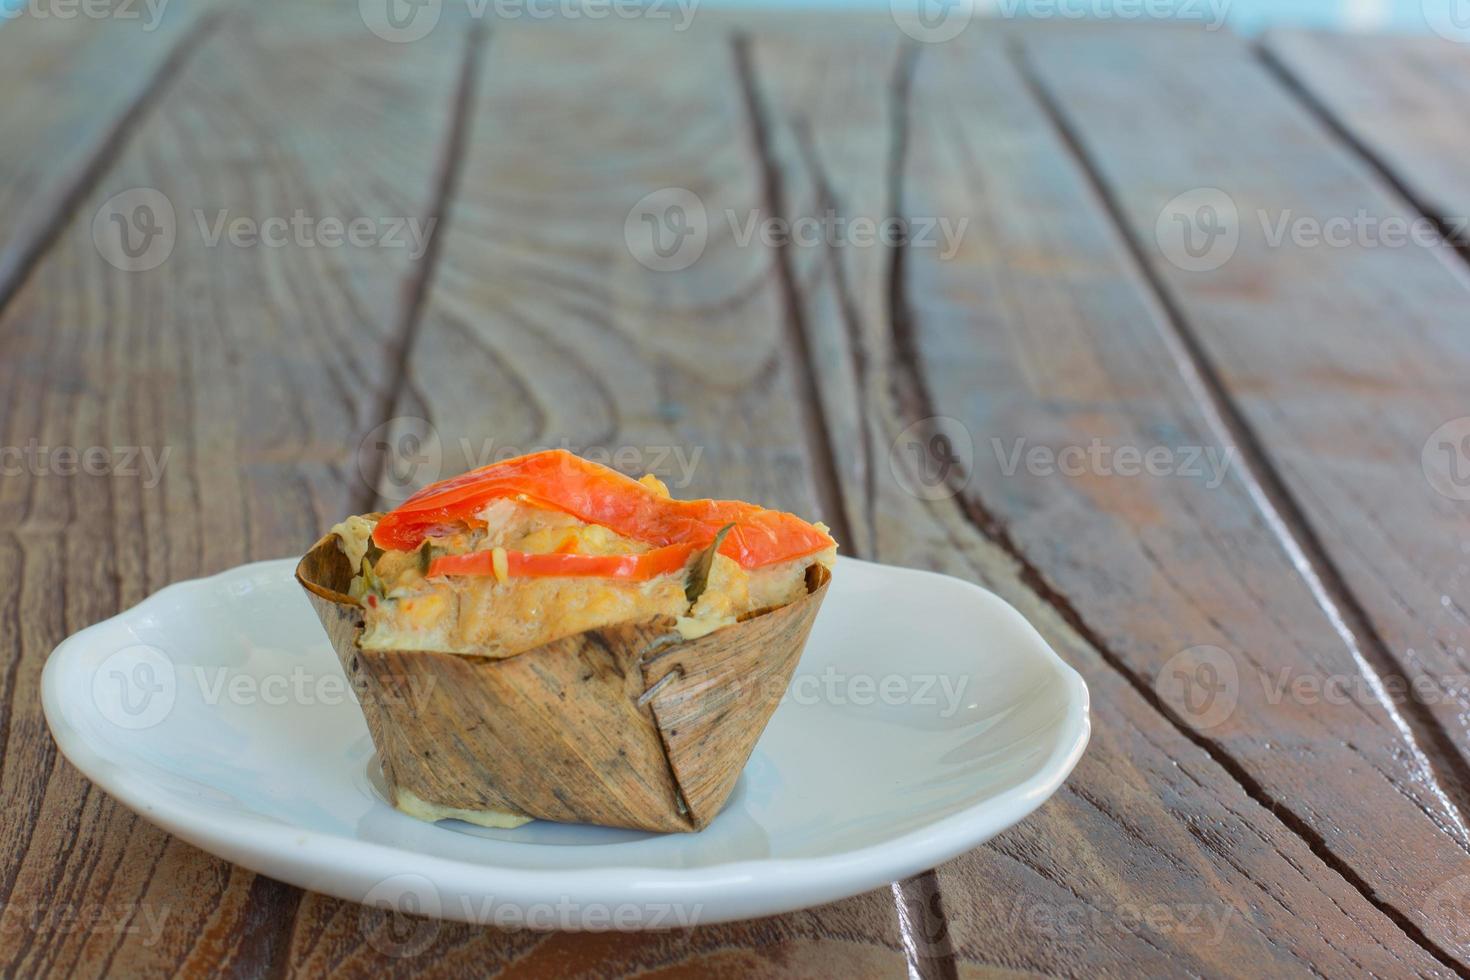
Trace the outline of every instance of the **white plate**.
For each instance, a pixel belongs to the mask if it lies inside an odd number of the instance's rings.
[[[271,877],[339,897],[452,919],[545,929],[656,928],[769,915],[850,896],[928,868],[978,845],[1030,813],[1054,792],[1076,763],[1089,737],[1088,696],[1084,683],[1013,608],[978,586],[945,576],[842,558],[792,685],[760,741],[725,810],[702,833],[664,835],[537,822],[513,831],[486,830],[453,821],[430,826],[399,813],[383,801],[368,732],[324,634],[293,576],[295,559],[259,563],[165,588],[126,613],[81,631],[54,650],[42,675],[45,715],[64,755],[120,802],[188,842]]]

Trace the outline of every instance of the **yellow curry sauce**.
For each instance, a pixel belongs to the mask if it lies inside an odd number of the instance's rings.
[[[428,557],[500,549],[539,554],[617,555],[647,552],[650,546],[574,517],[515,497],[494,500],[476,515],[485,527],[427,539],[427,551],[382,551],[370,545],[374,522],[353,516],[332,529],[357,573],[350,590],[364,606],[363,648],[431,651],[501,658],[594,628],[666,615],[676,619],[679,631],[687,640],[734,623],[743,616],[790,603],[804,594],[807,568],[814,563],[832,566],[836,549],[750,570],[717,553],[705,589],[691,606],[684,591],[690,567],[701,557],[697,551],[684,568],[645,581],[574,577],[508,577],[498,567],[495,575],[427,576]],[[644,482],[666,496],[668,492],[655,478],[645,477]]]

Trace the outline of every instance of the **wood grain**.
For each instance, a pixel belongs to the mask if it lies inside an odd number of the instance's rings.
[[[745,216],[762,206],[759,161],[727,38],[653,30],[619,32],[614,45],[601,30],[497,28],[488,45],[452,214],[405,374],[380,491],[385,504],[427,481],[514,452],[564,444],[636,474],[653,470],[680,496],[729,495],[823,519],[830,514],[819,494],[773,253],[757,240],[741,248],[724,218],[726,208]],[[908,967],[893,896],[884,890],[825,907],[755,922],[640,934],[528,935],[396,917],[394,929],[425,929],[426,940],[410,948],[364,941],[363,917],[356,907],[317,895],[306,895],[295,919],[288,966],[291,973],[438,972],[497,969],[512,975],[593,976],[657,969],[673,973],[902,975]],[[700,198],[708,220],[703,252],[681,271],[659,271],[646,226],[628,217],[644,196],[674,186]],[[679,194],[655,202],[689,203]]]
[[[1160,480],[999,474],[987,439],[1020,435],[1055,448],[1097,433],[1124,445],[1155,439],[1201,444],[1215,439],[1176,371],[1145,284],[1001,46],[936,45],[903,52],[887,41],[865,47],[756,37],[752,62],[787,215],[912,220],[970,221],[957,250],[946,258],[941,241],[895,249],[856,245],[787,248],[854,538],[881,560],[934,568],[981,582],[1017,606],[1088,680],[1097,724],[1092,744],[1074,776],[1040,812],[991,844],[939,869],[940,894],[957,958],[987,967],[1078,974],[1166,971],[1228,976],[1339,970],[1448,972],[1318,855],[1255,785],[1275,771],[1283,807],[1328,798],[1322,822],[1352,819],[1361,851],[1381,841],[1382,821],[1397,820],[1404,848],[1441,874],[1464,854],[1433,818],[1435,798],[1414,787],[1383,714],[1364,707],[1314,720],[1252,702],[1244,684],[1229,753],[1200,737],[1151,685],[1158,667],[1187,646],[1255,637],[1248,654],[1311,671],[1352,663],[1243,492]],[[926,486],[905,450],[938,434],[975,441],[974,464]],[[1356,791],[1384,809],[1346,818],[1339,810]],[[873,67],[859,87],[840,71],[850,62]],[[1138,923],[1142,905],[1154,905],[1154,925]],[[1342,738],[1363,739],[1356,753],[1343,750]],[[1265,729],[1253,751],[1250,727]],[[1266,759],[1266,736],[1281,761]]]
[[[353,453],[383,390],[412,263],[403,249],[205,246],[192,211],[262,220],[302,211],[316,217],[428,216],[449,124],[461,44],[393,48],[368,34],[300,12],[289,19],[233,17],[193,56],[139,120],[0,319],[1,446],[104,448],[105,467],[80,471],[63,457],[9,457],[0,490],[0,545],[11,565],[0,592],[3,615],[3,745],[0,894],[7,917],[0,971],[8,975],[260,974],[281,954],[297,892],[177,842],[98,792],[59,758],[43,721],[37,691],[44,657],[65,635],[126,608],[171,581],[302,550],[362,486]],[[108,263],[93,236],[93,218],[114,194],[144,186],[172,202],[177,234],[172,254],[154,270],[129,272]],[[137,89],[123,43],[96,48],[95,88]],[[0,27],[0,50],[21,25]],[[99,104],[118,106],[111,91],[96,91]]]
[[[1442,222],[1460,247],[1470,246],[1470,173],[1463,164],[1470,147],[1464,108],[1470,97],[1470,46],[1434,36],[1370,36],[1284,30],[1270,32],[1261,43],[1269,61],[1306,92],[1306,97],[1384,168],[1420,209]]]
[[[1446,797],[1430,814],[1463,846],[1470,750],[1462,540],[1470,519],[1464,503],[1440,492],[1455,471],[1439,450],[1459,443],[1436,430],[1466,413],[1470,345],[1461,311],[1470,299],[1470,276],[1453,252],[1437,244],[1394,243],[1380,233],[1417,217],[1241,44],[1202,38],[1162,47],[1116,37],[1029,45],[1037,75],[1118,209],[1181,327],[1180,335],[1249,455],[1277,518],[1277,530],[1318,586],[1313,593],[1363,664],[1351,673],[1346,707],[1387,705],[1404,734],[1403,757],[1423,787]],[[1421,863],[1402,852],[1381,853],[1381,828],[1350,847],[1340,832],[1355,810],[1331,807],[1318,816],[1299,811],[1398,913],[1463,962],[1470,961],[1462,919],[1434,899],[1466,870],[1463,856]],[[1194,269],[1158,227],[1173,198],[1200,187],[1225,194],[1218,208],[1237,213],[1238,244],[1209,269]],[[1341,235],[1320,241],[1290,232],[1277,243],[1271,229],[1337,220]],[[1314,719],[1330,715],[1324,697],[1301,698],[1288,690],[1286,701]],[[1080,84],[1083,78],[1108,78],[1127,65],[1129,85]],[[1315,745],[1303,746],[1303,763],[1323,765]],[[1383,680],[1383,692],[1361,679],[1375,673]],[[1272,736],[1272,754],[1286,748]],[[1362,215],[1361,231],[1346,229]]]
[[[26,467],[0,481],[0,552],[13,572],[0,587],[0,761],[3,914],[0,972],[15,975],[202,972],[790,975],[1442,973],[1464,965],[1464,673],[1457,555],[1465,504],[1431,493],[1419,458],[1431,430],[1465,410],[1464,269],[1444,250],[1264,249],[1251,238],[1215,273],[1172,270],[1152,246],[1156,216],[1170,196],[1199,185],[1225,188],[1242,212],[1412,216],[1372,172],[1235,41],[1092,31],[1051,47],[1019,31],[1044,94],[1104,185],[1101,200],[1006,53],[958,44],[902,49],[891,32],[764,33],[743,47],[714,32],[498,27],[474,89],[462,168],[453,117],[467,49],[462,23],[402,46],[376,41],[353,11],[232,14],[207,41],[191,7],[146,36],[121,21],[18,22],[0,29],[0,77],[44,78],[62,97],[19,101],[0,126],[0,273],[0,447]],[[766,920],[649,934],[527,934],[386,914],[261,879],[168,838],[92,789],[56,755],[34,696],[43,657],[61,637],[177,579],[302,550],[332,520],[467,466],[540,445],[566,445],[666,479],[680,495],[740,495],[828,521],[851,554],[947,571],[987,585],[1017,606],[1089,680],[1097,731],[1077,774],[1037,816],[938,871],[846,902]],[[1461,127],[1425,90],[1458,71],[1440,49],[1390,73],[1385,105],[1360,111],[1362,83],[1344,79],[1335,119],[1439,217],[1465,212],[1459,174],[1436,147]],[[203,216],[432,218],[451,189],[455,208],[432,249],[203,245]],[[1001,471],[991,438],[1060,450],[1098,436],[1114,446],[1241,449],[1224,482]],[[959,249],[741,244],[751,218],[822,216],[970,218]],[[105,261],[92,220],[116,192],[154,188],[176,209],[178,242],[158,269],[128,273]],[[1205,727],[1163,669],[1180,650],[1217,646],[1243,671],[1233,714]],[[1263,695],[1284,668],[1297,678],[1428,677],[1445,693],[1430,705]],[[951,431],[941,413],[972,434],[976,463],[934,484],[906,452]],[[80,464],[23,462],[57,446],[108,449],[106,473],[61,475]],[[703,232],[699,257],[675,272],[647,235]],[[1132,241],[1109,229],[1109,208],[1125,215]]]
[[[5,139],[0,144],[0,308],[20,284],[21,278],[109,156],[110,150],[216,22],[214,3],[162,4],[155,15],[143,4],[109,0],[61,17],[59,5],[20,6],[18,15],[4,21],[5,33],[0,36],[0,91],[29,96],[8,98],[4,123]]]
[[[61,17],[59,4],[22,4],[0,37],[0,92],[29,95],[7,99],[0,156],[0,308],[20,284],[22,277],[109,157],[110,151],[216,23],[214,3],[162,4],[155,15],[145,4],[108,0]]]

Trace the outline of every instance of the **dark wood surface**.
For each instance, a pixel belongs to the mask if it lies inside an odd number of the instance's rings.
[[[0,29],[0,130],[0,446],[138,447],[160,470],[67,476],[41,465],[0,478],[3,649],[0,973],[26,975],[170,974],[849,975],[1450,975],[1470,972],[1470,739],[1463,545],[1470,502],[1458,498],[1455,420],[1470,415],[1464,250],[1439,240],[1470,207],[1465,174],[1467,49],[1454,43],[1278,34],[1260,45],[1217,32],[1005,24],[917,44],[887,23],[805,24],[696,15],[693,26],[471,23],[449,11],[426,38],[397,44],[373,36],[353,6],[173,4],[162,21],[24,16]],[[363,916],[357,906],[258,877],[170,838],[93,788],[55,752],[36,695],[43,658],[62,637],[180,579],[303,550],[339,515],[390,505],[415,485],[506,451],[549,445],[628,451],[685,494],[743,495],[828,521],[848,554],[961,575],[1006,597],[1085,675],[1093,696],[1094,739],[1072,779],[1037,814],[981,848],[891,888],[774,919],[648,934],[544,934]],[[288,218],[295,213],[437,224],[424,248],[207,245],[217,215]],[[178,239],[157,267],[130,272],[93,234],[114,195],[144,188],[168,200]],[[685,188],[706,206],[709,234],[697,262],[671,272],[624,234],[647,194]],[[911,222],[907,245],[741,240],[749,216]],[[1175,224],[1226,200],[1240,238],[1230,256],[1181,251]],[[973,451],[927,485],[906,450],[939,435]],[[1201,664],[1234,672],[1225,707],[1202,707],[1185,682]],[[433,432],[441,451],[427,472],[374,449]],[[1340,247],[1290,235],[1362,210],[1369,219]],[[1427,238],[1397,248],[1372,235],[1427,217]],[[373,936],[381,928],[419,935],[406,958]]]

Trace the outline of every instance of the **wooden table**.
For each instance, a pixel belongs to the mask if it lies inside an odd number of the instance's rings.
[[[1397,975],[1470,973],[1470,501],[1469,168],[1470,48],[1447,40],[1281,34],[1256,42],[1192,29],[976,22],[948,42],[913,39],[888,23],[696,18],[615,25],[472,20],[450,8],[423,38],[379,38],[357,6],[174,4],[162,16],[24,16],[0,29],[0,415],[3,695],[0,723],[0,961],[5,975],[488,973],[554,977],[648,971],[687,975]],[[655,934],[548,935],[363,916],[359,907],[253,875],[171,838],[94,789],[56,754],[36,695],[44,657],[60,639],[173,581],[302,550],[331,522],[505,450],[548,445],[625,451],[620,466],[655,469],[683,494],[738,494],[826,520],[848,553],[979,581],[1021,609],[1091,686],[1096,732],[1074,777],[1037,814],[985,846],[892,888],[781,918]],[[869,240],[893,216],[910,218],[906,243]],[[438,221],[425,251],[410,230]],[[357,244],[333,244],[360,218]]]

